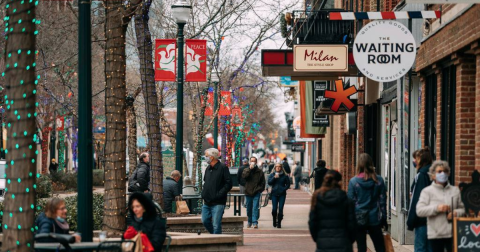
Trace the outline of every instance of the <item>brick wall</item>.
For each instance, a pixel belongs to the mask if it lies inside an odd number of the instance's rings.
[[[419,72],[430,66],[439,60],[447,58],[448,56],[457,51],[480,39],[480,15],[480,4],[477,4],[468,10],[460,17],[446,26],[424,42],[421,45],[418,51],[416,61],[416,71]]]
[[[436,148],[436,159],[440,161],[441,153],[441,142],[442,134],[441,130],[442,118],[441,114],[442,108],[442,76],[442,68],[440,67],[434,66],[435,72],[437,76],[437,106],[436,104],[437,112],[437,118],[436,127],[437,131],[436,134],[436,146],[430,146],[431,150],[433,150],[433,148]]]
[[[420,130],[420,137],[422,145],[423,146],[424,146],[426,141],[425,132],[425,102],[426,94],[425,96],[426,88],[426,76],[421,75],[420,77],[421,95],[421,101],[420,106],[421,106],[419,118],[419,126],[418,126]]]
[[[480,172],[480,43],[476,43],[472,48],[475,50],[476,58],[476,86],[475,90],[476,94],[475,115],[475,165]]]
[[[471,175],[475,168],[475,135],[476,131],[475,120],[475,93],[476,57],[469,55],[456,55],[455,65],[457,65],[456,106],[456,115],[455,150],[455,180],[456,184],[463,182],[471,182]]]

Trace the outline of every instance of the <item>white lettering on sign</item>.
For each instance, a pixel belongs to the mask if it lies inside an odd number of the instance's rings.
[[[474,241],[467,241],[467,237],[465,236],[464,235],[461,239],[460,246],[459,244],[458,248],[475,248],[480,249],[480,241],[472,242]]]
[[[375,21],[370,23],[363,27],[355,39],[353,51],[355,62],[359,70],[368,78],[376,81],[383,82],[396,80],[405,75],[412,66],[414,62],[416,54],[416,47],[414,38],[408,29],[402,24],[398,22],[389,20],[391,21]]]

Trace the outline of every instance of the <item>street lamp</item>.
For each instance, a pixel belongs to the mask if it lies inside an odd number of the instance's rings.
[[[184,35],[183,33],[184,27],[188,20],[191,12],[192,6],[188,4],[186,0],[178,0],[175,4],[171,6],[173,19],[176,21],[178,27],[177,40],[178,55],[177,66],[177,108],[176,141],[176,150],[175,154],[176,158],[175,169],[180,172],[183,178],[183,159],[182,161],[183,153],[183,94],[184,72]],[[178,183],[180,189],[183,188],[182,181],[183,183],[183,179],[180,179]]]
[[[213,72],[211,76],[211,80],[213,83],[215,87],[214,100],[214,113],[217,111],[218,107],[218,84],[220,79],[219,77],[220,73],[218,72]],[[214,117],[214,123],[213,121],[214,127],[214,131],[213,135],[214,141],[214,148],[218,149],[218,113],[217,116]]]

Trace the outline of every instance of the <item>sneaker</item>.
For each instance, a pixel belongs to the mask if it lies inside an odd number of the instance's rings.
[[[253,227],[254,229],[258,229],[258,224],[254,224]]]
[[[248,223],[247,226],[247,228],[252,228],[252,224],[250,223]]]

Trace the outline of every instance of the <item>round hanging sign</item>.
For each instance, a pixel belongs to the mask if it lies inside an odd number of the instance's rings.
[[[355,38],[353,53],[355,62],[359,70],[368,78],[380,82],[387,82],[397,80],[406,74],[411,68],[415,60],[416,54],[416,46],[414,38],[408,28],[399,22],[388,20],[370,22],[362,28]]]

